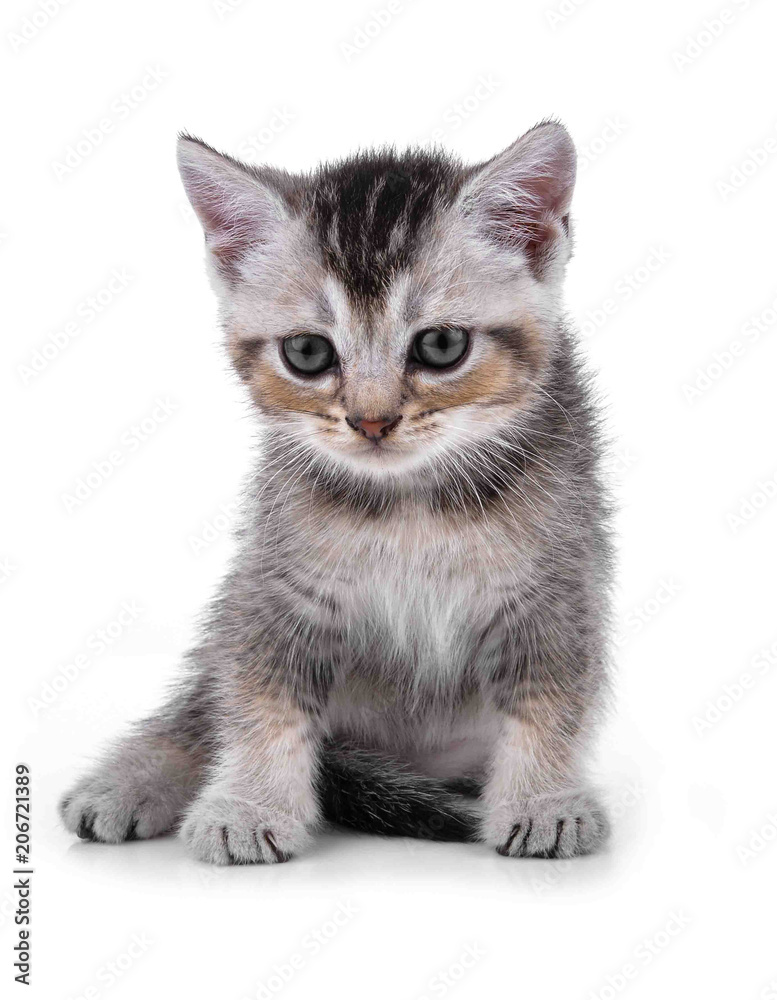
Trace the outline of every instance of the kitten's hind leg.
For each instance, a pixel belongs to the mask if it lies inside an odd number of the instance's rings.
[[[117,745],[96,768],[77,783],[60,802],[59,811],[65,826],[82,839],[110,843],[149,838],[169,831],[175,826],[200,786],[203,766],[202,755],[155,721],[150,721]]]

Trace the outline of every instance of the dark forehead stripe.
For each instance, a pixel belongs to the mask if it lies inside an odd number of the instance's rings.
[[[450,203],[465,175],[459,164],[443,155],[424,151],[409,151],[401,155],[392,150],[360,154],[338,164],[323,166],[312,179],[311,202],[312,219],[327,265],[341,280],[353,298],[368,304],[381,296],[398,272],[406,268],[412,259],[422,226],[438,208]]]

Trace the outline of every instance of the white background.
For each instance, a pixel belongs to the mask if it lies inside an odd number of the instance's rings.
[[[0,545],[5,694],[0,980],[13,988],[12,803],[13,763],[25,760],[33,773],[33,997],[310,997],[644,997],[767,998],[777,996],[773,889],[777,872],[775,536],[777,525],[774,382],[777,357],[775,11],[768,3],[585,0],[511,4],[401,0],[377,33],[369,22],[387,1],[289,4],[70,0],[47,19],[31,1],[3,5],[2,311],[3,511]],[[597,375],[613,436],[613,481],[620,503],[616,710],[602,742],[598,771],[616,817],[614,841],[606,855],[569,862],[506,860],[483,848],[325,834],[309,854],[281,867],[217,870],[195,863],[174,838],[114,847],[78,843],[58,826],[55,801],[105,740],[158,703],[230,554],[227,512],[248,467],[253,419],[221,352],[199,229],[188,212],[173,160],[176,131],[184,127],[224,150],[298,170],[373,143],[422,141],[433,135],[468,160],[488,158],[546,115],[563,119],[582,151],[575,206],[577,250],[569,271],[567,301]],[[120,462],[75,506],[66,497],[118,448]],[[135,608],[132,624],[116,624],[125,601]],[[102,650],[97,635],[105,628],[116,637]]]

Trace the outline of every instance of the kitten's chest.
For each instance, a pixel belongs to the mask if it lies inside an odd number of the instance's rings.
[[[339,581],[336,598],[342,620],[353,642],[388,660],[404,661],[420,674],[455,674],[470,660],[475,643],[503,603],[521,585],[524,574],[520,559],[496,538],[488,540],[474,528],[440,530],[431,524],[397,524],[354,532],[343,538],[339,554]]]

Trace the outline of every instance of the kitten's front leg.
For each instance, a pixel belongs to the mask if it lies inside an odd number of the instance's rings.
[[[502,728],[484,795],[484,819],[481,831],[482,839],[504,856],[566,858],[593,852],[605,841],[609,831],[606,815],[594,792],[586,784],[582,773],[583,727],[574,711],[560,694],[527,699],[516,708],[502,713]]]
[[[284,691],[266,687],[252,695],[248,704],[243,697],[234,698],[232,707],[225,706],[218,758],[211,778],[189,810],[181,828],[181,836],[199,859],[216,864],[277,863],[286,861],[306,847],[321,817],[314,787],[317,740],[315,721]]]

